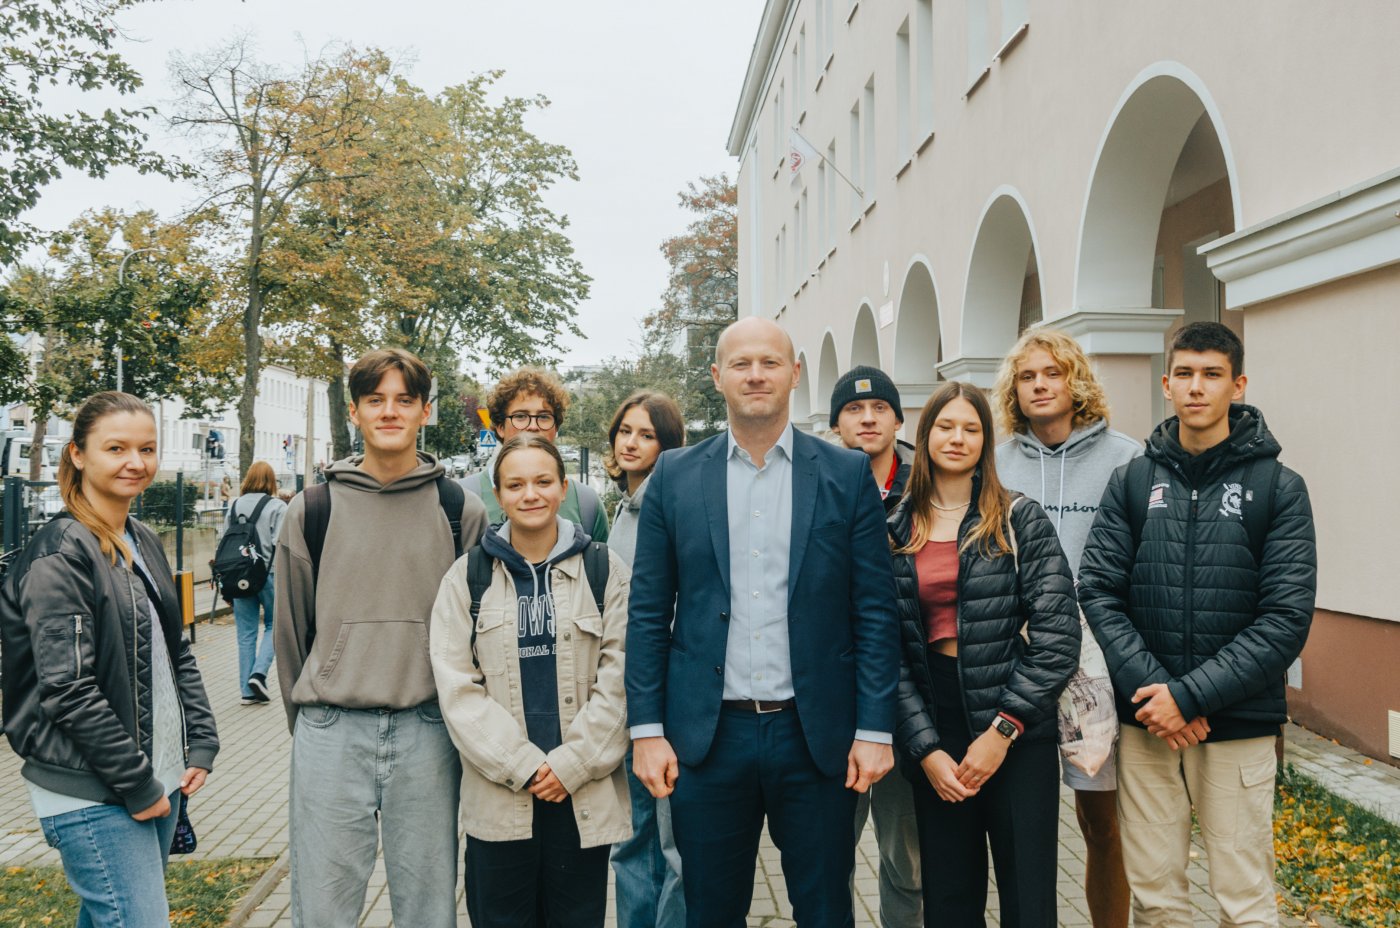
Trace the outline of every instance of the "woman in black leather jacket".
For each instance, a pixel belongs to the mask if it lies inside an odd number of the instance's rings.
[[[908,492],[888,521],[895,562],[902,654],[896,736],[903,771],[913,784],[921,850],[926,926],[984,926],[989,840],[997,876],[1003,926],[1055,926],[1058,806],[1057,698],[1079,661],[1079,624],[1071,573],[1052,524],[1037,502],[1007,493],[996,478],[991,408],[979,388],[954,381],[933,394],[921,413]]]
[[[39,530],[9,572],[0,595],[0,634],[3,638],[4,723],[10,745],[24,760],[22,772],[47,842],[60,851],[67,879],[82,902],[79,924],[149,926],[169,924],[163,872],[175,827],[180,794],[191,795],[203,785],[218,748],[213,716],[184,632],[176,591],[157,535],[128,515],[131,502],[151,483],[157,468],[155,421],[147,405],[132,395],[107,391],[89,398],[77,412],[73,436],[60,461],[59,482],[67,511]]]

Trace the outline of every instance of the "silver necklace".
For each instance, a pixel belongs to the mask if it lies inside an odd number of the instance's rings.
[[[934,509],[945,512],[954,512],[966,508],[970,505],[970,498],[969,501],[953,506],[944,506],[932,501],[930,503]]]

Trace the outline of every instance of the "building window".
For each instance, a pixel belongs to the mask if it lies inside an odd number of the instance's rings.
[[[798,260],[796,267],[799,276],[798,287],[805,281],[810,272],[809,241],[808,225],[810,221],[808,201],[808,191],[804,189],[799,200],[797,237],[797,246]]]
[[[912,117],[911,110],[912,93],[910,25],[907,17],[900,25],[896,33],[895,41],[896,145],[895,150],[896,158],[904,158],[911,154]]]
[[[876,113],[874,76],[872,75],[865,87],[863,94],[863,104],[861,112],[862,126],[862,149],[863,179],[860,183],[864,190],[864,203],[868,204],[875,199],[876,168],[876,142],[875,125]]]
[[[934,56],[932,0],[917,0],[915,22],[917,41],[916,45],[917,103],[917,122],[919,138],[924,140],[933,130],[934,116],[933,93]]]
[[[987,0],[965,0],[967,16],[967,84],[970,89],[988,67],[990,55],[987,15]]]
[[[998,45],[1005,43],[1020,27],[1029,22],[1029,0],[1001,0],[1001,33]]]
[[[816,259],[819,264],[825,257],[829,239],[829,205],[827,183],[827,176],[829,172],[826,162],[822,161],[817,167],[816,194],[817,223],[815,240],[818,248]]]
[[[849,124],[850,174],[853,185],[860,183],[863,171],[861,158],[863,149],[861,131],[861,104],[859,99],[850,111]],[[857,189],[853,186],[850,196],[852,220],[859,216],[863,208],[861,196]]]
[[[807,37],[805,24],[799,31],[797,43],[794,48],[793,63],[794,123],[805,112],[806,106],[807,82]]]
[[[834,44],[834,25],[833,18],[835,5],[838,0],[816,0],[815,16],[816,24],[816,36],[819,67],[819,71],[824,71],[832,56]]]
[[[773,108],[774,119],[773,130],[774,160],[780,162],[785,162],[787,154],[787,128],[784,107],[785,83],[780,81],[773,102]]]
[[[835,169],[836,159],[836,144],[834,139],[827,145],[825,165],[829,168],[825,172],[827,209],[828,211],[826,233],[823,245],[828,255],[834,249],[836,242],[836,227],[835,218],[837,206],[837,174]]]

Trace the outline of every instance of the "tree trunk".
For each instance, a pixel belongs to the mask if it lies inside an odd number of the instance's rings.
[[[339,342],[332,341],[332,351],[335,362],[335,369],[328,382],[328,404],[334,460],[343,460],[351,455],[351,441],[348,421],[346,392],[344,374],[344,348]]]
[[[30,408],[32,416],[29,470],[29,480],[34,483],[43,479],[42,471],[46,458],[44,446],[47,432],[47,421],[53,410],[46,399],[49,395],[46,388],[51,367],[51,348],[53,337],[52,333],[43,336],[43,345],[40,364],[39,388],[36,392],[36,401]],[[52,294],[49,295],[49,309],[52,310]]]
[[[262,245],[261,214],[261,199],[255,193],[246,278],[248,292],[243,321],[244,331],[245,370],[243,388],[239,403],[239,458],[240,480],[245,476],[255,457],[256,424],[255,411],[260,374],[262,342],[259,329],[262,306],[262,294],[260,276],[260,257]]]

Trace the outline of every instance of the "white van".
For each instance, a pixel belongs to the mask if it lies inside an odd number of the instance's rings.
[[[30,474],[30,460],[32,436],[28,431],[12,430],[0,433],[0,474],[28,478]],[[40,479],[44,481],[56,481],[59,461],[64,441],[56,438],[45,438],[44,443],[44,459],[40,472]]]

